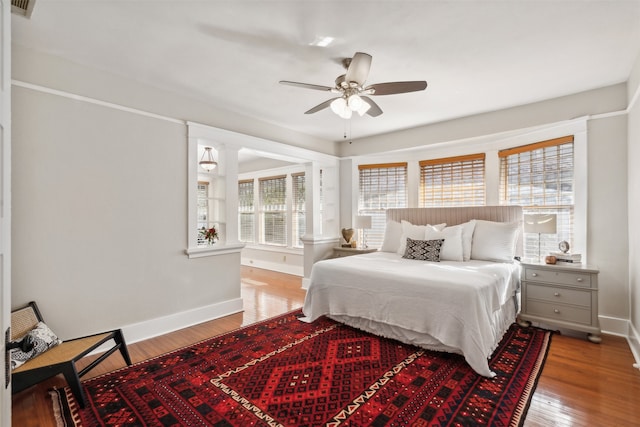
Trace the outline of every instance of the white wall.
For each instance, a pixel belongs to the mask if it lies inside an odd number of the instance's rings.
[[[589,121],[588,128],[589,147],[588,152],[588,205],[587,228],[587,249],[590,261],[600,268],[599,282],[599,312],[603,329],[611,331],[613,327],[608,325],[608,317],[616,319],[629,319],[628,294],[628,228],[627,185],[627,115],[619,116]],[[626,332],[626,328],[616,331],[621,333]]]
[[[384,152],[385,159],[401,160],[404,151],[418,148],[435,151],[442,157],[461,154],[461,147],[468,147],[468,153],[475,153],[474,144],[484,144],[493,139],[502,139],[518,130],[524,133],[531,129],[563,123],[579,117],[602,115],[589,119],[587,129],[588,146],[587,238],[588,261],[600,267],[599,312],[604,330],[625,335],[630,314],[628,305],[629,262],[627,258],[628,225],[627,216],[627,169],[625,160],[627,156],[627,118],[624,112],[627,106],[626,84],[620,84],[609,87],[537,103],[402,131],[391,134],[365,138],[341,146],[341,156],[374,156]],[[413,159],[410,154],[405,154],[406,160]]]
[[[631,326],[630,331],[630,343],[637,363],[640,363],[640,227],[637,222],[640,217],[640,169],[638,165],[640,161],[640,54],[636,61],[634,69],[629,80],[628,95],[631,104],[628,116],[628,199],[629,235],[629,293]]]
[[[240,295],[239,254],[193,259],[185,256],[187,221],[186,127],[181,124],[155,119],[27,89],[14,87],[13,103],[15,148],[13,154],[14,233],[12,302],[14,306],[36,299],[53,329],[64,338],[127,325],[238,299]]]

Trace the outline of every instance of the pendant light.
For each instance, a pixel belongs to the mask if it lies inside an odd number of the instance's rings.
[[[199,165],[205,170],[209,172],[216,168],[217,164],[217,163],[214,159],[211,147],[205,147],[205,151],[203,153],[201,160],[199,161]]]

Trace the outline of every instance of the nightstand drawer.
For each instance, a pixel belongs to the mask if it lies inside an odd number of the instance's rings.
[[[574,272],[554,271],[547,269],[526,268],[525,273],[525,280],[554,283],[555,284],[562,284],[585,287],[587,288],[591,287],[591,275],[587,273]]]
[[[527,314],[538,316],[554,320],[591,325],[591,310],[588,308],[583,309],[559,304],[548,303],[539,301],[532,301],[527,298],[526,307]]]
[[[532,299],[540,300],[555,303],[561,303],[579,305],[589,309],[591,308],[591,291],[584,291],[576,289],[568,289],[548,286],[531,283],[528,283],[526,287],[527,296],[527,300]]]

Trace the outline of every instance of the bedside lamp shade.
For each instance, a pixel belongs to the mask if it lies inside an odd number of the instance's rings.
[[[551,234],[555,234],[557,231],[557,218],[556,214],[529,214],[524,216],[524,232],[528,233]]]
[[[356,229],[370,229],[372,225],[372,217],[370,216],[356,216],[355,218],[354,225]]]
[[[557,214],[524,214],[524,233],[538,233],[538,261],[541,257],[541,234],[556,234],[557,230]]]

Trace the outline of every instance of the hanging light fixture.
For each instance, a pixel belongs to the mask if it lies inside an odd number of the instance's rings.
[[[210,147],[205,147],[205,151],[203,153],[201,160],[199,161],[199,165],[205,170],[209,172],[210,171],[216,168],[217,164],[213,157],[212,148]]]
[[[350,119],[353,112],[357,112],[362,117],[371,107],[369,103],[368,103],[357,94],[354,93],[349,96],[344,96],[336,99],[331,102],[330,106],[333,112],[344,119]]]

